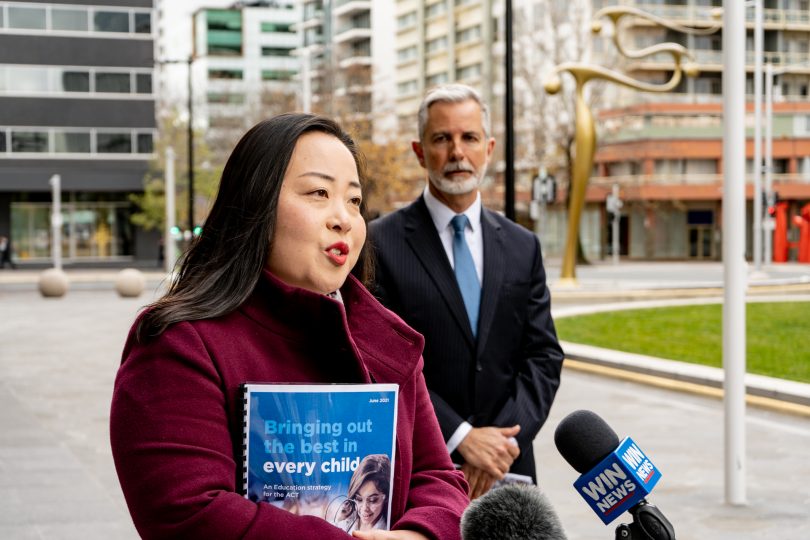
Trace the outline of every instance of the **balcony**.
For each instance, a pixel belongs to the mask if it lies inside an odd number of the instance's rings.
[[[648,4],[642,1],[638,2],[632,0],[619,3],[636,7],[641,10],[680,24],[710,26],[712,20],[712,11],[718,8],[709,6]],[[764,9],[763,14],[764,28],[777,30],[781,29],[804,30],[810,31],[810,13],[805,11],[780,9]],[[749,8],[746,12],[747,27],[753,27],[754,21],[754,10]],[[636,19],[638,25],[651,25],[651,22]]]
[[[370,0],[337,0],[334,5],[333,10],[333,14],[337,17],[350,16],[358,13],[371,11],[372,3]]]
[[[700,186],[723,185],[723,174],[658,174],[648,175],[640,174],[638,175],[596,176],[591,177],[590,184],[594,186],[610,187],[615,184],[625,187],[636,186],[657,185]],[[796,174],[773,174],[774,185],[785,184],[810,184],[810,176],[800,173]],[[749,173],[746,177],[746,183],[753,184],[753,175]]]
[[[786,66],[801,65],[805,67],[797,67],[795,73],[810,73],[810,66],[808,62],[810,57],[809,53],[789,52],[776,52],[764,51],[763,56],[763,63],[781,67]],[[662,53],[634,62],[628,66],[628,70],[651,70],[656,71],[671,70],[674,65],[671,54]],[[722,51],[714,50],[697,49],[689,52],[695,55],[695,61],[699,69],[705,71],[721,71],[723,67]],[[755,60],[753,51],[746,51],[746,65],[749,71],[753,70]]]
[[[362,21],[340,27],[334,36],[334,43],[349,43],[365,39],[370,39],[372,36],[370,21]]]

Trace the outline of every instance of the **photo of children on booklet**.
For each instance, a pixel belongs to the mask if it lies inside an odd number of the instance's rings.
[[[355,471],[350,481],[348,497],[341,506],[336,525],[349,533],[357,530],[388,529],[388,496],[390,484],[391,466],[389,457],[383,454],[367,455]]]

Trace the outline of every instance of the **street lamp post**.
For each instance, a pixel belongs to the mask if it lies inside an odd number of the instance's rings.
[[[514,137],[513,104],[513,47],[512,24],[512,0],[505,0],[505,127],[505,148],[504,152],[505,168],[505,200],[504,211],[507,218],[513,221],[516,219],[515,204]]]
[[[188,119],[187,125],[188,165],[188,230],[192,235],[195,227],[194,210],[195,190],[194,143],[193,120],[194,116],[193,107],[193,82],[192,71],[194,56],[190,55],[187,59],[179,60],[156,60],[155,63],[159,65],[174,64],[178,64],[183,63],[187,64],[187,85],[188,97],[187,101]]]
[[[746,304],[745,233],[745,200],[745,6],[737,0],[724,0],[723,5],[723,118],[724,122],[723,145],[723,190],[722,207],[724,287],[722,326],[722,358],[724,371],[725,445],[725,499],[728,504],[743,505],[746,501],[745,388],[746,354]]]

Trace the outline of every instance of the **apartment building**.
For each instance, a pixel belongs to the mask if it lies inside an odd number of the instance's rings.
[[[298,44],[298,36],[295,26],[301,18],[299,2],[294,0],[262,1],[238,2],[228,9],[201,9],[194,13],[193,28],[194,41],[192,75],[195,110],[195,124],[205,128],[207,141],[218,158],[224,159],[244,132],[262,118],[294,109],[297,85],[295,81],[300,68],[300,59],[292,53]]]
[[[621,254],[634,259],[719,259],[721,255],[722,178],[722,30],[705,37],[681,34],[636,18],[620,26],[623,43],[636,49],[662,42],[679,42],[693,52],[700,75],[683,80],[674,92],[663,94],[618,90],[597,113],[600,139],[595,160],[595,170],[587,196],[588,228],[582,233],[592,253],[606,254],[611,241],[604,200],[614,184],[619,185],[624,205],[620,231]],[[810,199],[810,6],[807,0],[764,0],[764,61],[787,71],[776,77],[773,116],[773,187],[780,200],[787,202],[792,215]],[[711,18],[710,10],[721,5],[720,0],[666,0],[640,2],[624,0],[617,3],[638,8],[682,25],[705,25]],[[747,141],[748,255],[752,256],[754,125],[754,59],[753,54],[754,10],[747,10],[747,90],[748,102]],[[673,74],[671,57],[656,56],[627,64],[624,70],[637,79],[661,84]],[[791,228],[779,232],[796,241],[799,229]]]
[[[394,100],[395,74],[393,30],[393,0],[332,0],[302,0],[302,15],[299,25],[299,49],[296,53],[303,59],[301,81],[303,107],[314,112],[338,117],[358,138],[372,138],[377,141],[387,141],[396,131]]]
[[[155,98],[153,90],[153,0],[117,0],[113,2],[0,1],[0,235],[10,237],[17,263],[47,264],[50,256],[52,199],[49,181],[54,174],[61,175],[62,251],[65,263],[122,263],[157,257],[157,238],[134,227],[129,219],[133,209],[129,194],[143,191],[143,178],[152,155],[155,132]]]
[[[396,84],[397,114],[401,126],[411,127],[415,130],[418,106],[426,90],[437,85],[454,82],[461,82],[477,88],[488,102],[492,101],[497,70],[493,65],[493,47],[496,41],[497,19],[493,18],[493,0],[396,0]]]

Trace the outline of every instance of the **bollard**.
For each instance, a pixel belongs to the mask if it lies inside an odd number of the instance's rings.
[[[145,279],[143,275],[139,270],[132,268],[128,268],[120,271],[116,279],[115,286],[116,290],[120,296],[125,298],[130,297],[139,297],[145,288]]]
[[[50,298],[57,298],[65,295],[69,286],[69,281],[67,275],[63,270],[56,268],[51,268],[42,272],[39,281],[39,290],[43,297]]]

